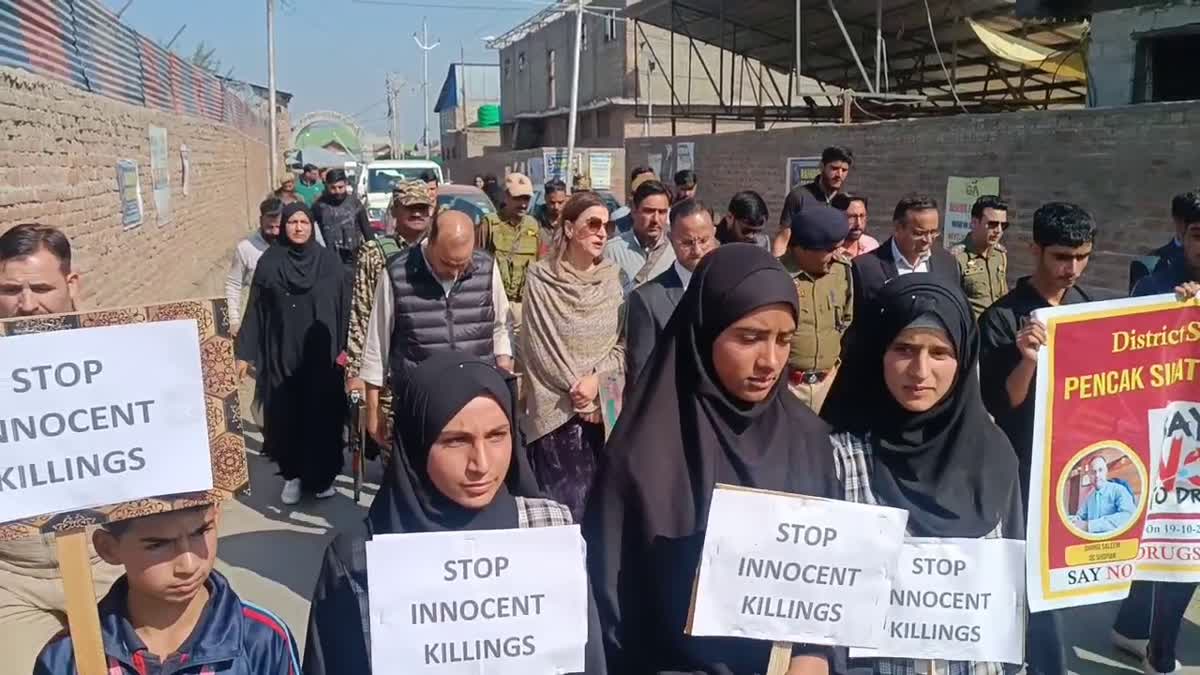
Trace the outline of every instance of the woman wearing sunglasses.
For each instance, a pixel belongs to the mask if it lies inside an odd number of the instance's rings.
[[[619,341],[622,292],[618,265],[602,257],[607,237],[608,208],[594,192],[577,191],[564,206],[556,246],[549,256],[529,266],[523,305],[524,316],[518,351],[524,367],[526,415],[523,420],[530,461],[540,486],[547,495],[570,508],[575,519],[580,519],[605,436],[600,404],[601,381],[614,373],[621,380],[624,374],[624,345]]]

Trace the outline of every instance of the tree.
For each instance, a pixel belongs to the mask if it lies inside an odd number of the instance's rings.
[[[221,75],[221,60],[215,56],[215,47],[207,47],[206,42],[202,40],[196,46],[190,59],[192,64],[209,72],[215,75]]]

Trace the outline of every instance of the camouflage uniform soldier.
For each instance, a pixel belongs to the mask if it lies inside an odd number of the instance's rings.
[[[950,249],[958,264],[961,283],[977,321],[987,308],[1008,292],[1007,281],[1007,261],[1006,250],[999,241],[1008,225],[1007,206],[998,196],[984,195],[977,200],[971,210],[971,231],[961,242]]]

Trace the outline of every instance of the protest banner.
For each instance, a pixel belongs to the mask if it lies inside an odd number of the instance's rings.
[[[786,176],[785,195],[804,184],[811,182],[820,174],[820,156],[810,156],[806,157],[788,157],[785,175]]]
[[[155,305],[57,315],[0,320],[0,442],[7,456],[0,469],[0,542],[53,533],[79,675],[107,674],[88,554],[88,528],[123,519],[213,503],[231,496],[249,483],[230,330],[225,300],[197,300]]]
[[[578,525],[557,527],[379,535],[366,543],[367,571],[371,586],[370,617],[372,671],[377,675],[433,673],[449,675],[512,675],[583,672],[588,630],[588,609],[584,546]]]
[[[879,649],[850,649],[850,658],[896,658],[1024,664],[1025,602],[1024,541],[995,539],[909,538],[902,548],[885,621],[884,639]]]
[[[947,182],[947,187],[943,231],[943,246],[949,248],[961,242],[970,233],[970,209],[981,195],[999,195],[999,177],[967,177],[949,176]]]
[[[691,635],[751,638],[776,642],[771,662],[777,663],[790,656],[790,643],[877,647],[883,636],[881,617],[886,609],[908,520],[905,510],[789,494],[718,485],[713,493],[688,630]]]
[[[1195,300],[1183,304],[1168,295],[1055,307],[1034,313],[1047,326],[1048,344],[1039,353],[1028,524],[1027,581],[1032,612],[1117,600],[1125,597],[1134,578],[1186,581],[1200,580],[1200,566],[1191,558],[1200,535],[1200,499],[1187,486],[1200,487],[1196,476],[1200,455],[1196,453],[1197,417],[1192,417],[1200,362],[1200,310]],[[1148,524],[1146,518],[1151,495],[1158,503]],[[1142,547],[1144,531],[1150,536]]]

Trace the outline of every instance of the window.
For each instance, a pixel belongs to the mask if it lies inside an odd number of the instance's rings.
[[[547,51],[548,100],[548,107],[553,108],[557,107],[556,74],[556,51],[552,49]]]
[[[617,25],[618,19],[616,10],[608,11],[608,15],[605,21],[606,25],[605,32],[605,42],[615,41],[617,38]]]
[[[526,59],[524,51],[518,53],[518,72],[524,72],[526,64]]]
[[[503,75],[504,79],[509,79],[511,76],[511,68],[512,62],[511,58],[505,58],[503,64]]]
[[[1181,101],[1200,98],[1200,79],[1195,76],[1194,70],[1179,65],[1189,63],[1200,63],[1200,32],[1190,32],[1182,34],[1178,33],[1143,38],[1139,41],[1137,54],[1138,66],[1135,87],[1135,102]]]
[[[596,124],[596,138],[608,138],[612,136],[611,125],[611,112],[606,109],[596,110],[595,116]]]
[[[585,18],[581,28],[581,51],[587,51],[589,43],[589,19]]]

